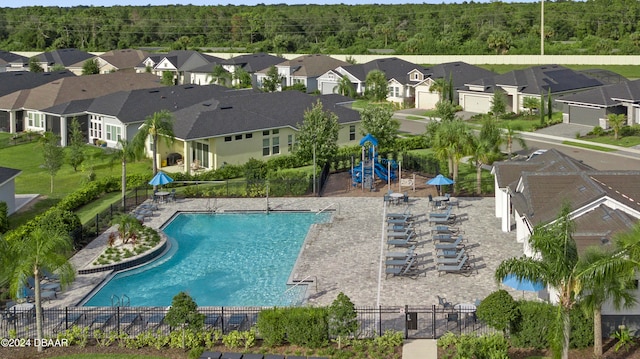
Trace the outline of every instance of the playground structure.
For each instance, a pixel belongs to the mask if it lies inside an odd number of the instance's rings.
[[[359,164],[353,166],[351,171],[352,183],[354,187],[361,185],[363,189],[367,189],[371,190],[375,189],[375,176],[388,183],[397,180],[397,175],[396,171],[398,167],[397,163],[393,160],[383,159],[378,160],[378,155],[375,150],[378,145],[377,139],[370,134],[368,134],[360,140],[360,146],[362,146],[362,157]]]

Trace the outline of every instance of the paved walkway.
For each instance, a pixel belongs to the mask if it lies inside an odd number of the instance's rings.
[[[464,198],[460,200],[460,208],[453,211],[462,218],[456,225],[462,229],[477,272],[467,277],[459,275],[449,274],[439,276],[434,267],[434,245],[429,234],[430,228],[424,215],[418,222],[419,245],[416,249],[422,273],[417,279],[384,276],[384,253],[389,250],[403,250],[387,248],[383,216],[384,211],[400,212],[406,209],[415,214],[425,214],[429,211],[427,198],[412,198],[407,206],[393,206],[386,208],[381,198],[341,197],[306,198],[269,198],[270,210],[305,210],[318,211],[327,207],[336,211],[331,222],[312,226],[291,275],[292,279],[313,278],[317,283],[309,287],[310,293],[309,303],[317,305],[329,305],[341,291],[347,294],[357,306],[377,306],[430,305],[438,303],[436,295],[444,296],[453,303],[473,302],[486,296],[501,286],[493,279],[494,270],[503,259],[522,255],[522,245],[515,242],[515,233],[504,233],[500,231],[500,221],[494,217],[494,198]],[[266,199],[183,199],[174,204],[166,204],[145,224],[159,229],[178,211],[201,211],[214,207],[220,212],[238,210],[266,210]],[[109,274],[107,272],[88,275],[79,275],[73,286],[48,305],[57,307],[75,305]],[[91,263],[105,247],[107,234],[103,235],[73,257],[72,262],[78,268],[83,268]],[[512,291],[512,295],[520,297],[524,293]],[[526,293],[529,298],[534,294]]]

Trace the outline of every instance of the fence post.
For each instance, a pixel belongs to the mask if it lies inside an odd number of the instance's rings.
[[[226,196],[229,197],[229,179],[226,179]]]
[[[436,306],[434,305],[432,305],[432,337],[433,339],[437,339],[436,336]]]
[[[69,321],[68,318],[68,308],[69,307],[65,306],[64,321],[65,319],[65,330],[68,330]]]
[[[221,309],[221,315],[220,320],[221,318],[221,324],[222,332],[224,335],[224,327],[225,329],[224,320],[224,306],[222,306]]]
[[[116,307],[116,319],[117,329],[118,337],[120,334],[120,306]]]
[[[99,214],[96,214],[96,220],[95,225],[96,223],[95,234],[97,238],[99,235]]]
[[[382,336],[382,320],[381,315],[382,309],[381,311],[382,306],[380,305],[378,309],[378,328],[379,326],[378,335],[381,336]]]
[[[405,339],[408,339],[408,325],[407,321],[408,311],[408,305],[405,305],[403,310],[404,320],[405,326],[404,324]]]

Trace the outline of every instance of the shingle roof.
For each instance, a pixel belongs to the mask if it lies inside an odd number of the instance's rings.
[[[92,113],[114,116],[124,123],[129,123],[142,122],[148,116],[158,111],[165,109],[173,112],[188,107],[192,105],[215,97],[222,93],[234,90],[217,85],[177,85],[179,86],[159,87],[122,91],[110,94],[94,99],[85,111]]]
[[[413,70],[417,70],[422,73],[426,74],[428,70],[421,66],[398,58],[393,57],[389,58],[384,58],[373,60],[363,64],[358,64],[346,66],[342,66],[343,69],[363,82],[365,81],[368,73],[374,70],[378,70],[383,72],[387,80],[394,79],[403,84],[409,83],[409,72]]]
[[[604,205],[600,205],[593,210],[574,219],[574,224],[577,229],[573,236],[580,254],[584,252],[587,247],[597,246],[597,247],[613,245],[612,237],[618,233],[628,231],[638,221],[621,210],[611,208]]]
[[[4,50],[0,50],[0,65],[5,65],[11,63],[17,63],[28,64],[29,60],[27,57],[10,52]]]
[[[132,68],[139,64],[149,56],[149,53],[146,51],[134,49],[121,49],[119,50],[114,50],[106,52],[99,56],[102,59],[115,67],[119,69]]]
[[[37,73],[26,71],[5,72],[0,74],[0,97],[20,90],[33,88],[65,77],[72,77],[76,76],[72,72],[65,70],[66,71],[47,72]]]
[[[457,62],[444,63],[427,68],[426,69],[426,73],[428,73],[430,78],[437,79],[441,78],[449,81],[450,75],[453,82],[453,87],[456,89],[461,88],[466,84],[472,81],[485,78],[490,78],[498,74],[494,72],[474,65],[459,61]]]
[[[196,68],[205,65],[197,62],[197,61],[192,64],[189,64],[189,61],[191,61],[195,58],[199,58],[203,62],[208,62],[209,64],[220,63],[223,59],[213,56],[201,53],[197,51],[191,50],[174,50],[162,57],[165,58],[181,71],[190,71]]]
[[[175,112],[174,132],[177,138],[188,140],[220,136],[266,129],[289,127],[295,128],[303,122],[305,111],[310,110],[318,99],[323,103],[323,109],[336,113],[339,123],[354,123],[360,120],[359,112],[336,104],[332,101],[337,97],[313,96],[296,91],[289,91],[269,93],[257,92],[253,90],[228,91],[217,98],[202,102],[182,110]]]
[[[89,53],[73,48],[69,48],[67,49],[60,49],[44,53],[37,55],[38,61],[42,63],[46,63],[49,65],[59,64],[67,67],[87,60],[96,57]]]
[[[634,80],[632,81],[626,81],[621,83],[603,86],[589,90],[570,95],[564,96],[555,101],[573,104],[582,104],[603,107],[619,106],[621,101],[636,103],[640,102],[640,80]]]
[[[8,181],[17,176],[22,172],[21,170],[5,167],[0,167],[0,185],[1,185]]]
[[[286,59],[284,58],[268,54],[269,53],[256,53],[250,54],[241,55],[219,62],[224,65],[232,65],[239,66],[248,72],[251,73],[268,68],[286,61]]]
[[[277,66],[288,67],[292,68],[291,76],[309,77],[318,77],[330,70],[343,66],[349,65],[348,63],[331,57],[326,55],[316,54],[305,55],[277,64]],[[268,67],[256,72],[263,73],[267,73]]]
[[[0,98],[0,108],[9,110],[22,108],[38,110],[49,108],[53,106],[76,100],[94,98],[118,91],[125,90],[158,87],[160,79],[156,76],[148,73],[136,74],[125,72],[116,72],[108,74],[92,75],[62,78],[31,89],[18,91]]]

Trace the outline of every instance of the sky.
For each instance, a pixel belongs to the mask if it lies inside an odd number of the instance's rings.
[[[32,0],[28,1],[7,1],[3,4],[0,7],[44,6],[57,6],[62,7],[85,6],[143,6],[150,5],[157,6],[175,4],[190,5],[249,5],[266,4],[264,5],[277,4],[297,5],[304,4],[346,4],[350,5],[361,4],[394,4],[417,3],[435,4],[450,3],[461,3],[465,1],[461,0],[246,0],[240,1],[218,0],[163,0],[159,1],[139,0],[37,0]],[[536,2],[539,0],[503,0],[503,2],[521,2]],[[492,0],[473,0],[476,2],[489,2]]]

